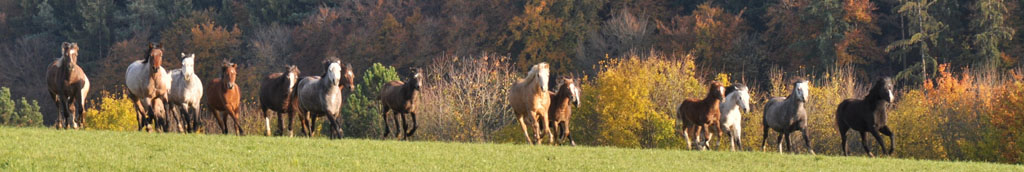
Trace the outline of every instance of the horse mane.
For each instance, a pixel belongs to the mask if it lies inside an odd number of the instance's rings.
[[[869,91],[868,95],[864,97],[865,102],[866,101],[872,101],[881,100],[882,98],[880,94],[879,96],[879,92],[887,86],[887,79],[889,78],[880,78],[875,82]]]
[[[707,94],[704,99],[705,101],[710,100],[716,96],[717,89],[720,87],[722,87],[722,84],[721,83],[717,81],[713,81],[709,87],[709,92],[708,90]],[[722,94],[721,97],[718,97],[719,100],[724,99],[725,94]]]
[[[747,87],[743,84],[733,84],[733,85],[726,87],[724,94],[724,95],[728,97],[730,94],[736,91],[742,87],[742,88],[746,88]]]
[[[809,81],[801,77],[796,77],[792,79],[792,84],[790,84],[794,87],[790,89],[790,94],[787,96],[786,97],[787,101],[790,100],[794,99],[797,94],[796,93],[797,88],[796,85],[800,83],[804,83],[809,82]]]
[[[540,88],[543,92],[548,90],[547,83],[547,78],[543,78],[542,73],[542,72],[546,73],[548,69],[544,69],[540,66],[543,65],[547,65],[547,63],[539,63],[537,64],[532,66],[526,77],[522,80],[528,83],[533,83],[538,79],[540,80],[538,84],[540,84]]]

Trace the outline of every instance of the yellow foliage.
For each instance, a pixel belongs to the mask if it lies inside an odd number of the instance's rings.
[[[101,101],[98,108],[94,107],[88,109],[84,112],[86,117],[87,129],[101,130],[130,131],[137,129],[137,124],[136,113],[132,101],[124,95],[116,96],[103,92]]]

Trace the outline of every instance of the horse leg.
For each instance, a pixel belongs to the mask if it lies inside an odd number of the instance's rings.
[[[416,113],[414,112],[410,112],[407,114],[409,114],[412,121],[412,126],[411,130],[409,130],[405,137],[409,137],[413,135],[417,129],[418,128],[418,124],[416,118]]]
[[[792,131],[787,132],[789,133],[784,134],[784,136],[783,136],[785,141],[786,151],[789,152],[795,152],[792,147],[791,142],[791,137]]]
[[[541,112],[542,116],[541,114],[542,120],[543,120],[541,124],[545,126],[544,131],[546,134],[550,143],[554,144],[555,143],[554,139],[554,135],[551,130],[550,124],[550,120],[548,114],[545,113],[547,112]]]
[[[696,143],[696,149],[698,150],[702,150],[704,149],[701,135],[702,134],[702,130],[704,130],[703,126],[701,125],[694,125],[695,129],[694,136],[695,134],[695,138],[694,140]]]
[[[395,134],[400,134],[404,136],[404,135],[408,133],[408,127],[405,113],[396,113],[397,116],[401,117],[401,129],[397,131],[401,133],[397,133]],[[406,138],[404,137],[401,139],[403,140]]]
[[[848,127],[841,123],[840,122],[838,129],[839,134],[841,137],[841,145],[844,157],[849,155],[849,152],[847,144],[847,136],[846,134],[849,129]]]
[[[742,151],[743,150],[742,145],[742,126],[737,124],[738,125],[734,125],[731,138],[732,136],[734,139],[735,145],[737,145],[737,148]]]
[[[815,155],[815,153],[813,147],[811,146],[809,137],[808,130],[801,130],[805,144],[805,145],[807,149],[810,154]]]
[[[687,143],[686,145],[688,150],[692,150],[692,145],[691,140],[689,136],[689,132],[690,132],[692,126],[686,126],[684,123],[683,129],[683,133],[684,139],[685,139]]]
[[[862,131],[860,132],[861,138],[861,142],[863,147],[866,152],[870,157],[874,157],[874,155],[871,151],[869,146],[868,146],[870,143],[866,141],[866,132]]]
[[[277,135],[282,136],[286,135],[285,134],[285,126],[284,122],[285,122],[284,118],[286,114],[283,112],[276,112],[278,119],[277,118],[278,124],[278,132],[281,133]],[[289,123],[291,122],[289,121],[288,121]],[[287,129],[290,130],[290,128]]]
[[[388,123],[388,117],[387,112],[388,114],[389,108],[385,106],[383,107],[382,108],[382,113],[381,115],[383,123],[384,133],[382,138],[386,139],[387,137],[390,133],[390,127]]]
[[[569,140],[571,145],[574,146],[576,146],[575,142],[571,135],[571,133],[569,129],[570,128],[569,125],[570,124],[568,120],[563,124],[563,130],[565,137]]]
[[[392,120],[394,124],[395,131],[394,133],[394,137],[397,139],[401,139],[401,134],[404,130],[401,128],[401,124],[399,121],[399,119],[402,114],[396,111],[392,111]]]
[[[878,130],[876,129],[877,130],[872,130],[871,133],[875,138],[881,148],[881,152],[884,153],[888,152],[884,143],[884,141],[882,137],[880,135]]]
[[[779,154],[783,152],[783,142],[784,132],[779,132],[779,134],[777,138],[777,142]]]
[[[527,142],[532,144],[532,143],[527,127],[526,123],[524,121],[524,116],[521,116],[521,115],[517,118],[520,124]]]
[[[762,125],[763,127],[762,148],[762,152],[764,152],[766,151],[766,147],[767,139],[769,133],[768,126],[766,125]]]
[[[228,134],[228,130],[226,126],[226,120],[221,116],[220,111],[216,110],[212,110],[211,112],[214,117],[216,118],[218,125],[219,128],[222,129],[222,133],[224,134]]]
[[[316,128],[318,124],[316,122],[317,118],[315,113],[309,113],[309,121],[310,137],[314,137],[316,132]]]
[[[265,136],[272,136],[270,125],[270,122],[268,114],[268,109],[266,108],[262,108],[261,110],[264,118],[265,124]]]
[[[880,132],[885,135],[889,136],[890,140],[890,145],[889,150],[887,153],[887,155],[891,155],[894,151],[895,147],[894,133],[891,131],[889,127],[885,126],[881,128]]]
[[[85,128],[84,104],[85,98],[84,96],[77,96],[76,99],[75,103],[76,109],[76,113],[75,118],[76,116],[78,126],[82,128]],[[80,94],[75,94],[78,95],[82,95]]]
[[[240,126],[240,124],[238,121],[239,116],[237,111],[228,111],[228,114],[230,114],[234,123],[234,125],[236,129],[236,133],[240,136],[244,135],[244,132]]]
[[[293,121],[295,116],[295,110],[293,109],[289,112],[287,112],[288,119],[286,125],[287,123],[287,128],[289,135],[289,137],[294,137],[293,125]],[[280,118],[280,113],[279,116]]]
[[[134,104],[134,108],[136,113],[137,119],[138,128],[137,131],[142,131],[142,130],[145,125],[142,113],[144,113],[142,110],[142,106],[141,101],[136,98],[134,97],[136,96],[129,96],[132,100]]]
[[[543,130],[541,128],[541,122],[536,112],[531,111],[530,115],[531,115],[532,124],[534,133],[535,144],[539,145],[543,143],[543,139],[542,135],[544,134]]]

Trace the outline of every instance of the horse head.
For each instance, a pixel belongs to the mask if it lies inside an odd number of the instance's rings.
[[[526,77],[535,77],[540,80],[540,85],[541,91],[545,91],[548,90],[549,76],[550,75],[549,71],[550,67],[548,63],[544,62],[542,62],[532,66],[530,71],[528,72],[528,76]]]
[[[195,71],[194,70],[194,66],[195,54],[193,53],[191,54],[181,53],[182,59],[182,74],[187,77],[183,77],[184,80],[188,81],[192,77],[188,77],[194,75]]]
[[[802,102],[806,102],[808,98],[809,94],[809,84],[807,80],[803,79],[797,79],[793,84],[793,89],[791,94],[795,96],[796,99]]]
[[[873,93],[870,94],[874,94],[881,95],[883,100],[884,100],[888,102],[893,102],[895,99],[893,92],[893,85],[890,78],[886,77],[881,79],[877,80],[872,89]]]
[[[710,98],[720,100],[724,99],[725,95],[725,88],[721,82],[716,81],[712,81],[709,90],[707,97]]]
[[[237,64],[231,62],[225,59],[223,62],[222,67],[222,72],[221,81],[225,83],[226,83],[226,90],[234,89],[236,85],[235,81],[236,79],[237,69]]]
[[[354,77],[353,67],[349,64],[346,63],[343,70],[344,74],[342,80],[341,78],[342,83],[338,86],[347,86],[350,90],[354,89],[355,83],[354,85],[354,81],[355,75]]]
[[[563,82],[569,90],[571,94],[570,99],[572,102],[574,106],[578,108],[580,104],[580,98],[581,100],[580,94],[581,90],[579,86],[579,85],[576,84],[576,80],[575,76],[571,76],[569,77],[564,79]]]
[[[418,68],[412,68],[412,70],[414,74],[409,83],[413,83],[413,90],[417,90],[418,91],[422,85],[422,69]]]
[[[69,71],[73,71],[75,66],[77,65],[77,60],[79,47],[78,47],[77,43],[62,42],[62,54],[63,58],[61,63],[66,64],[63,66],[69,70]]]
[[[161,66],[162,60],[162,48],[163,48],[161,44],[151,43],[150,42],[145,61],[143,62],[149,62],[151,65],[151,70],[152,72],[156,72]]]
[[[286,77],[289,83],[289,92],[292,92],[292,90],[294,86],[298,80],[298,77],[300,73],[300,70],[294,65],[287,65],[286,68]]]
[[[750,108],[749,102],[750,98],[748,89],[745,85],[741,84],[739,84],[732,86],[735,90],[732,94],[736,94],[738,99],[737,98],[738,104],[743,112],[749,112]]]

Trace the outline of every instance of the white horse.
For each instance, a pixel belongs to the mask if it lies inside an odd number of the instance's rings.
[[[195,74],[194,67],[195,54],[188,54],[182,53],[182,68],[169,71],[172,79],[171,88],[168,94],[168,100],[171,112],[177,114],[175,117],[178,122],[178,127],[180,131],[191,132],[195,132],[197,123],[199,118],[198,113],[200,108],[200,104],[203,94],[203,85],[198,76]]]
[[[158,116],[157,112],[163,112],[163,107],[156,107],[155,104],[165,104],[154,101],[166,101],[167,97],[166,94],[170,88],[171,79],[165,70],[161,65],[162,57],[162,45],[156,45],[151,43],[147,52],[144,60],[138,60],[133,62],[126,70],[126,85],[128,86],[130,97],[134,101],[140,131],[150,122],[155,120],[158,123],[153,127],[161,127],[166,130],[166,119]]]
[[[750,108],[749,103],[750,98],[748,88],[742,84],[736,84],[726,88],[725,92],[726,96],[724,100],[720,105],[720,109],[721,116],[720,121],[721,127],[725,133],[729,135],[731,150],[735,151],[738,146],[741,151],[742,149],[742,133],[741,135],[742,129],[741,125],[742,121],[742,113],[748,113]]]
[[[334,58],[332,58],[324,64],[326,70],[322,76],[311,76],[305,77],[298,82],[295,88],[298,91],[296,95],[299,105],[300,114],[308,120],[302,120],[304,128],[308,129],[307,133],[312,136],[315,129],[316,119],[321,116],[326,116],[331,125],[330,138],[339,138],[343,136],[340,118],[341,109],[343,105],[343,96],[342,91],[343,87],[347,87],[351,90],[354,86],[354,76],[351,65],[342,65],[341,61]]]
[[[548,90],[549,65],[546,63],[541,63],[533,65],[525,78],[520,80],[509,88],[509,100],[512,107],[522,128],[528,142],[535,144],[542,144],[544,135],[548,135],[548,140],[554,143],[554,136],[550,129],[548,110],[550,103],[550,95],[547,90]],[[532,142],[525,119],[527,116],[534,129],[534,137],[537,142]]]

